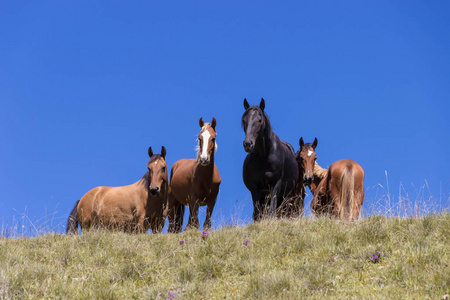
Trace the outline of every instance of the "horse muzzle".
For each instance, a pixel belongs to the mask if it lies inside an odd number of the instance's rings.
[[[310,185],[312,183],[313,179],[313,177],[311,176],[305,176],[303,179],[305,185]]]
[[[203,166],[207,166],[211,163],[210,162],[209,158],[205,157],[207,158],[203,158],[201,156],[199,160],[201,165]]]
[[[254,143],[251,141],[244,141],[243,144],[244,150],[248,153],[252,152],[254,149]]]
[[[151,188],[149,186],[149,191],[151,195],[156,196],[160,194],[160,189],[159,187]]]

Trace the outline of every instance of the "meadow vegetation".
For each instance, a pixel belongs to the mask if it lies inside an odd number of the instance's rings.
[[[419,217],[399,218],[374,215],[349,223],[327,218],[287,220],[268,220],[243,226],[228,226],[212,231],[207,236],[197,231],[188,231],[181,234],[135,235],[95,231],[75,236],[47,234],[31,238],[0,238],[0,298],[135,299],[243,299],[247,298],[268,299],[333,298],[396,299],[439,299],[450,292],[450,214],[446,212]]]

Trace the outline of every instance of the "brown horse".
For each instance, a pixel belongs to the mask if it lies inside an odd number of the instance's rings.
[[[341,219],[352,221],[358,219],[364,199],[364,170],[359,164],[350,159],[342,159],[331,164],[328,170],[322,168],[315,162],[317,158],[315,151],[317,144],[317,138],[312,145],[310,144],[303,144],[303,140],[301,137],[300,142],[300,153],[302,160],[303,167],[306,171],[304,178],[305,183],[308,184],[313,195],[311,203],[311,208],[315,217],[326,214],[332,215]]]
[[[148,172],[137,182],[133,184],[119,187],[106,187],[102,186],[94,188],[85,194],[76,204],[69,217],[67,225],[67,234],[76,234],[78,222],[83,232],[92,228],[102,228],[110,230],[117,230],[132,233],[144,233],[150,228],[154,234],[160,232],[164,226],[166,216],[164,213],[167,202],[168,183],[167,166],[165,158],[166,154],[166,150],[163,146],[160,154],[154,154],[150,146],[148,153],[150,159],[147,164]]]
[[[211,123],[206,123],[200,118],[199,123],[201,130],[198,136],[199,141],[197,159],[181,159],[174,163],[171,170],[168,204],[169,233],[181,232],[183,219],[184,215],[185,205],[189,206],[189,220],[186,228],[192,228],[198,230],[199,226],[198,214],[199,206],[207,206],[206,218],[203,227],[204,231],[211,227],[211,217],[219,190],[221,179],[217,167],[214,162],[214,154],[217,149],[216,138],[216,120],[214,117]]]
[[[301,137],[299,141],[300,148],[295,155],[298,167],[298,181],[295,187],[294,191],[293,204],[292,211],[295,216],[302,216],[304,207],[304,201],[306,193],[306,186],[311,184],[315,162],[315,158],[311,157],[311,154],[314,150],[318,142],[316,137],[312,144],[308,143],[306,145]]]

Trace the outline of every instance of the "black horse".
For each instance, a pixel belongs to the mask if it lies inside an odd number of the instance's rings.
[[[243,169],[243,179],[246,186],[251,191],[254,208],[253,220],[258,221],[266,211],[272,216],[277,209],[280,214],[287,212],[285,204],[289,205],[288,195],[296,185],[298,178],[298,168],[293,148],[289,143],[282,141],[273,131],[268,117],[264,112],[265,102],[262,98],[259,106],[250,106],[245,98],[244,103],[245,112],[242,117],[242,125],[246,135],[243,144],[245,150],[248,154],[244,162]],[[270,206],[268,207],[268,199],[270,199]]]

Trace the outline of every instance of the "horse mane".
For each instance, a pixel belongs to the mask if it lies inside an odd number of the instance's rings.
[[[195,151],[197,152],[196,159],[197,162],[200,159],[201,151],[198,141],[198,137],[196,140],[197,143],[195,147]],[[211,124],[207,122],[205,123],[204,123],[203,127],[202,127],[200,132],[202,132],[212,126],[211,125]],[[216,141],[215,144],[214,153],[216,153],[218,149],[218,145]]]
[[[148,189],[149,187],[150,182],[149,179],[149,171],[147,171],[138,182],[138,184],[143,185]]]
[[[314,176],[316,176],[321,179],[325,178],[327,175],[328,170],[321,167],[316,163],[314,165],[314,171],[313,169]]]

